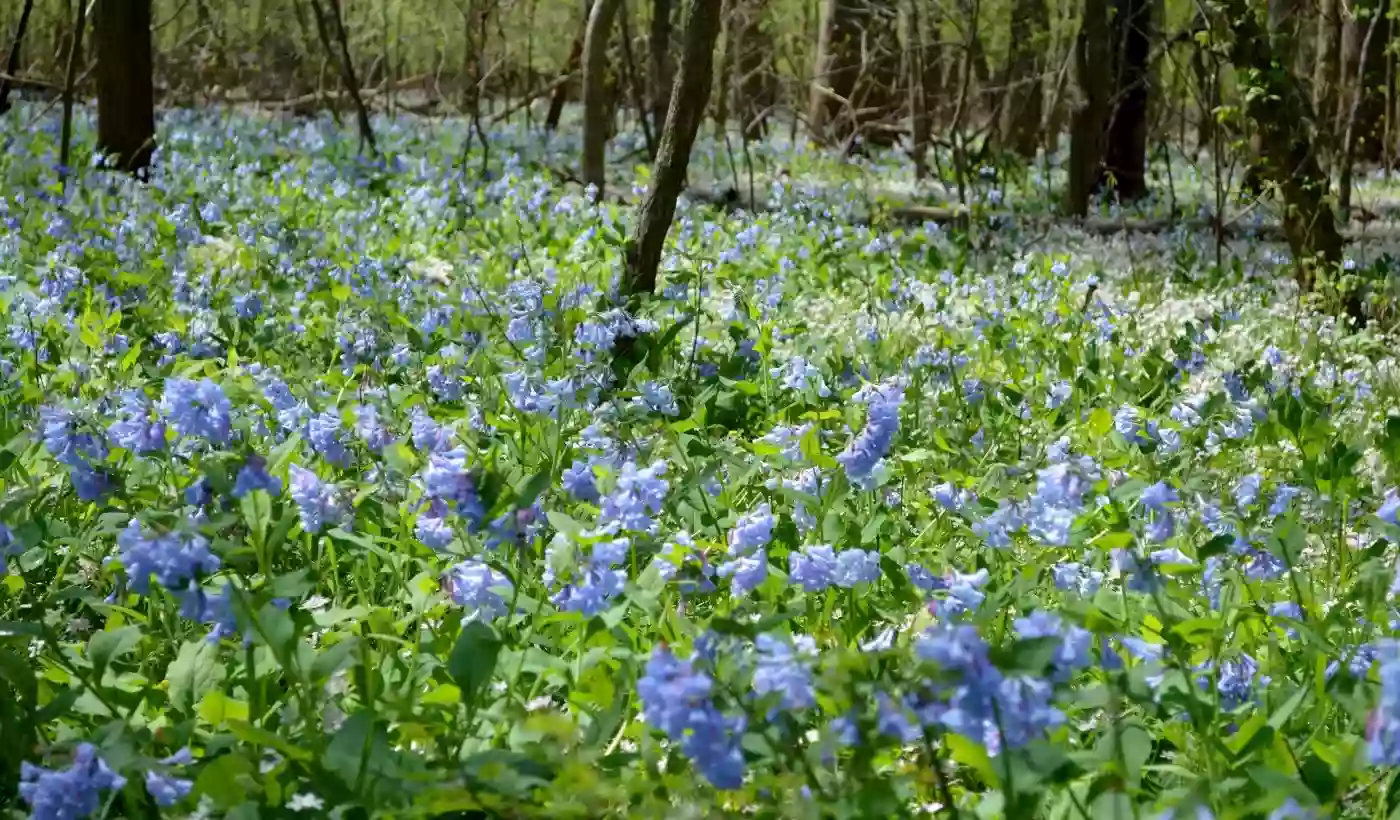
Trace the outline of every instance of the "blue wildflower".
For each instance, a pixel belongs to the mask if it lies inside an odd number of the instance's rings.
[[[585,461],[576,459],[561,475],[561,486],[568,494],[577,500],[587,502],[596,502],[600,497],[596,484],[596,479],[591,464]]]
[[[126,779],[112,771],[97,753],[92,744],[82,743],[76,748],[72,764],[65,770],[50,770],[25,762],[21,764],[21,781],[18,788],[20,797],[29,805],[34,820],[75,820],[93,815],[100,807],[100,793],[107,790],[120,790],[126,785]]]
[[[1388,490],[1381,505],[1376,514],[1379,519],[1391,525],[1400,525],[1400,490],[1393,488]]]
[[[478,495],[474,478],[467,467],[465,450],[458,448],[449,451],[432,453],[421,476],[425,495],[430,499],[442,500],[453,505],[457,513],[467,519],[469,527],[474,530],[480,527],[485,514],[485,509]]]
[[[160,419],[151,401],[139,390],[123,391],[120,405],[116,411],[117,420],[107,427],[108,437],[112,444],[138,454],[159,451],[165,447],[165,425]]]
[[[731,586],[731,595],[736,598],[743,597],[766,580],[768,573],[767,555],[766,550],[760,548],[750,555],[738,557],[719,566],[717,574],[721,577],[734,577]]]
[[[281,494],[282,484],[280,479],[269,474],[266,469],[266,461],[261,455],[251,454],[236,474],[235,483],[231,494],[236,498],[241,498],[248,493],[258,490],[263,490],[274,496]]]
[[[189,795],[193,788],[193,781],[154,771],[148,771],[145,776],[145,785],[152,798],[157,805],[163,807],[171,807]]]
[[[1286,512],[1292,500],[1301,493],[1301,488],[1286,484],[1281,484],[1277,489],[1273,500],[1267,511],[1268,516],[1277,516]]]
[[[433,499],[417,519],[415,527],[415,535],[424,545],[435,550],[442,550],[450,544],[455,535],[447,518],[449,511],[445,502],[440,499]]]
[[[903,385],[896,380],[877,385],[870,385],[858,392],[853,399],[867,403],[867,418],[865,428],[836,459],[844,468],[848,478],[854,485],[863,489],[870,489],[873,484],[873,475],[877,464],[888,452],[899,426],[899,408],[903,401]]]
[[[802,587],[806,592],[816,592],[824,590],[833,583],[837,566],[837,559],[830,545],[810,545],[789,554],[789,571],[790,579]]]
[[[292,464],[289,469],[290,481],[289,491],[299,510],[303,530],[308,533],[317,534],[328,524],[336,527],[346,519],[346,512],[337,500],[334,486],[325,485],[314,472]]]
[[[812,668],[816,653],[814,638],[804,635],[796,636],[789,642],[769,634],[760,634],[756,640],[757,659],[753,679],[753,689],[759,697],[775,693],[779,695],[778,706],[784,710],[806,709],[816,704]]]
[[[602,501],[599,521],[603,526],[616,525],[622,529],[645,532],[651,531],[657,524],[650,516],[659,513],[669,488],[668,482],[661,477],[667,472],[667,462],[658,459],[650,466],[639,471],[631,460],[624,464],[612,491]]]
[[[845,550],[837,554],[832,583],[838,587],[851,588],[861,583],[873,583],[879,580],[881,573],[879,554],[873,551],[867,551],[853,548]]]
[[[219,386],[207,378],[198,382],[177,378],[167,380],[161,408],[175,431],[184,436],[205,438],[216,444],[223,444],[229,439],[231,420],[231,403]]]
[[[728,534],[729,554],[734,555],[750,554],[753,550],[765,547],[771,540],[774,521],[769,503],[763,503],[758,508],[740,517]]]
[[[453,566],[443,578],[444,588],[452,601],[466,610],[464,616],[468,620],[492,620],[507,613],[509,607],[505,596],[513,594],[514,587],[508,578],[480,561],[468,560]]]
[[[1253,473],[1242,478],[1233,488],[1233,493],[1237,507],[1241,512],[1254,504],[1258,497],[1264,477],[1257,473]]]
[[[341,422],[339,414],[331,409],[311,417],[307,426],[307,436],[314,450],[330,463],[343,467],[348,461],[349,453],[341,437]]]
[[[154,576],[158,585],[176,594],[183,594],[194,585],[199,575],[216,571],[221,565],[219,558],[210,551],[208,539],[196,533],[172,533],[148,535],[138,520],[132,519],[126,528],[118,535],[119,559],[127,573],[132,590],[142,594],[149,594],[150,580]]]
[[[712,700],[713,680],[705,673],[696,671],[691,662],[677,660],[666,646],[658,646],[649,659],[645,675],[638,680],[637,690],[643,706],[643,715],[647,723],[660,730],[676,743],[711,784],[720,789],[738,789],[743,783],[744,761],[740,743],[747,722],[742,715],[725,716]]]

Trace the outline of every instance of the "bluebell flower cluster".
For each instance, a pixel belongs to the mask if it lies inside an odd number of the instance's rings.
[[[747,722],[742,714],[730,716],[723,713],[713,699],[714,684],[710,676],[694,668],[693,662],[678,660],[664,644],[655,649],[637,686],[646,722],[661,731],[673,742],[679,745],[684,753],[713,786],[723,789],[738,789],[743,783],[745,763],[740,743]]]
[[[208,378],[197,381],[176,378],[167,380],[161,404],[161,409],[174,432],[187,437],[204,438],[216,445],[226,443],[229,439],[232,420],[232,405],[221,387]]]
[[[550,588],[559,587],[550,598],[551,602],[561,610],[577,612],[590,617],[605,610],[624,589],[627,581],[627,572],[619,567],[627,561],[632,543],[625,537],[593,541],[585,552],[574,540],[561,533],[556,535],[546,550],[543,583]]]
[[[443,586],[450,599],[464,609],[464,617],[468,620],[493,620],[509,611],[507,597],[513,595],[514,586],[504,574],[479,561],[469,560],[457,564],[450,568],[443,579]]]
[[[865,428],[836,459],[842,466],[852,484],[862,489],[872,489],[877,465],[888,452],[899,427],[899,411],[904,399],[904,385],[898,381],[890,381],[877,385],[870,385],[857,392],[853,399],[867,404],[867,416]]]
[[[929,628],[916,640],[915,649],[919,658],[937,664],[945,678],[930,683],[930,695],[916,705],[915,710],[924,726],[936,724],[984,746],[990,754],[999,754],[1003,748],[1020,747],[1065,722],[1063,713],[1052,704],[1054,689],[1049,681],[1026,675],[1005,675],[991,663],[988,646],[973,626],[948,624]],[[1076,643],[1071,650],[1075,663],[1080,660]]]
[[[18,788],[20,797],[30,807],[31,815],[35,820],[74,820],[91,816],[99,810],[102,792],[123,789],[126,779],[112,771],[90,743],[82,743],[75,750],[71,766],[62,770],[49,770],[24,761],[21,768],[21,781]]]
[[[339,526],[347,520],[349,514],[340,501],[335,487],[322,482],[315,472],[294,464],[289,467],[289,492],[299,511],[302,527],[305,532],[313,534],[319,533],[326,525]]]
[[[762,583],[768,576],[767,552],[766,547],[771,540],[774,523],[770,505],[764,502],[753,511],[740,517],[728,534],[728,555],[730,559],[718,567],[718,576],[723,577],[732,577],[731,592],[734,598],[743,597]]]
[[[625,463],[617,477],[613,489],[602,500],[599,522],[601,526],[641,532],[652,532],[657,524],[652,517],[660,512],[670,485],[663,477],[669,468],[665,461],[657,460],[648,467],[639,470],[633,462]]]
[[[816,656],[815,639],[805,635],[794,636],[791,640],[765,633],[758,635],[755,641],[756,658],[752,684],[755,694],[761,697],[772,694],[778,695],[777,709],[789,711],[814,707],[816,700],[813,675],[813,666]]]

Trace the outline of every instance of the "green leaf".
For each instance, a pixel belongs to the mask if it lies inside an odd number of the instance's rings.
[[[102,671],[115,659],[136,648],[142,637],[141,629],[136,626],[126,626],[116,630],[99,632],[93,635],[88,644],[87,656],[94,669],[98,672],[98,678],[100,681]]]
[[[529,508],[550,485],[552,481],[552,473],[548,468],[536,473],[518,487],[516,504],[518,508]]]
[[[166,674],[169,701],[172,707],[186,713],[193,713],[196,706],[204,696],[218,687],[225,677],[225,671],[219,660],[218,644],[200,639],[187,642],[182,646],[176,660],[169,665]]]
[[[448,660],[448,671],[461,690],[462,701],[470,708],[475,706],[493,675],[501,647],[501,642],[492,627],[477,621],[472,621],[464,626]]]

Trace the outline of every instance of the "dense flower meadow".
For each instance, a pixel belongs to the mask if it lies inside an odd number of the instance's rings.
[[[408,119],[378,122],[387,160],[365,161],[330,121],[280,121],[224,112],[167,114],[152,179],[142,185],[87,162],[91,131],[80,122],[79,171],[58,187],[53,117],[30,129],[23,106],[1,131],[0,557],[0,814],[19,817],[697,817],[739,813],[766,817],[1389,818],[1400,808],[1400,650],[1396,543],[1400,541],[1400,365],[1383,327],[1354,332],[1298,297],[1274,247],[1238,244],[1224,270],[1191,234],[1101,238],[1001,224],[966,231],[853,219],[861,188],[765,171],[824,163],[801,148],[761,145],[762,184],[774,210],[755,215],[684,204],[668,245],[661,294],[638,303],[617,295],[628,206],[598,205],[550,175],[577,146],[512,127],[493,135],[491,157],[461,156],[461,127]],[[722,146],[704,144],[696,168],[723,172]]]

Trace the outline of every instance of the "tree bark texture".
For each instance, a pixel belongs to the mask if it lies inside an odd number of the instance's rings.
[[[70,37],[63,94],[63,114],[61,124],[59,170],[60,184],[65,186],[69,172],[72,132],[72,117],[78,66],[83,45],[84,32],[87,26],[87,3],[79,1],[77,5],[76,19],[73,32]]]
[[[1382,156],[1386,105],[1386,35],[1385,18],[1389,10],[1389,3],[1384,0],[1370,7],[1364,16],[1354,13],[1343,25],[1342,70],[1344,74],[1336,134],[1345,134],[1342,148],[1356,160],[1369,163],[1379,162]]]
[[[1079,96],[1071,121],[1071,142],[1067,192],[1064,201],[1066,215],[1082,217],[1087,215],[1089,201],[1101,173],[1106,137],[1104,126],[1109,112],[1112,76],[1104,67],[1111,65],[1112,53],[1108,0],[1085,0],[1083,18],[1075,45],[1074,66]]]
[[[1313,115],[1307,100],[1291,72],[1274,70],[1277,55],[1273,53],[1266,33],[1245,0],[1234,0],[1226,7],[1234,33],[1231,60],[1239,69],[1252,69],[1259,88],[1246,96],[1245,113],[1254,124],[1259,136],[1263,171],[1274,184],[1283,203],[1283,229],[1293,255],[1298,283],[1304,291],[1312,289],[1318,265],[1335,266],[1341,262],[1343,242],[1326,199],[1328,181],[1316,158],[1308,128]]]
[[[648,36],[648,84],[650,113],[654,133],[659,133],[664,129],[673,78],[673,62],[671,56],[672,14],[673,0],[652,0],[650,25]]]
[[[628,296],[653,293],[665,239],[674,217],[677,199],[684,186],[690,153],[706,109],[712,80],[714,46],[721,23],[723,0],[691,0],[685,16],[681,56],[652,180],[627,248],[624,291]]]
[[[907,0],[906,16],[905,65],[907,77],[911,126],[911,155],[914,165],[916,180],[928,177],[927,156],[931,133],[929,111],[930,101],[926,80],[928,73],[925,61],[926,40],[923,19],[919,6],[921,0]]]
[[[585,4],[583,21],[576,36],[573,41],[564,67],[560,75],[561,79],[579,71],[589,15],[589,6]],[[546,131],[551,132],[556,131],[569,95],[570,82],[561,82],[553,90],[545,122]]]
[[[13,87],[9,78],[18,74],[20,69],[23,44],[28,25],[34,6],[34,0],[25,0],[12,40],[5,65],[5,78],[0,80],[0,116],[10,110],[9,97]]]
[[[1025,158],[1034,159],[1039,146],[1044,103],[1042,76],[1045,65],[1046,41],[1049,25],[1048,9],[1045,0],[1016,0],[1011,17],[1007,77],[1009,85],[1003,110],[1003,134],[1008,148]]]
[[[766,133],[768,119],[776,103],[776,89],[773,62],[775,51],[772,34],[765,21],[766,0],[735,0],[732,7],[731,36],[728,46],[734,50],[733,70],[735,74],[732,86],[734,94],[733,112],[738,116],[746,139],[753,140],[761,139]]]
[[[608,45],[620,0],[595,0],[587,24],[582,60],[582,75],[584,113],[581,176],[584,183],[594,187],[596,199],[602,199],[606,181],[606,149],[612,116],[611,101],[607,78],[607,55]]]
[[[351,55],[340,9],[340,0],[326,0],[329,4],[329,12],[321,7],[321,0],[310,0],[319,36],[328,55],[337,62],[342,85],[354,104],[362,149],[367,144],[371,155],[378,155],[377,145],[367,108],[361,95]],[[332,28],[336,43],[332,43]]]
[[[1342,0],[1319,0],[1313,80],[1312,107],[1318,118],[1317,125],[1320,142],[1326,145],[1329,137],[1337,133],[1337,114],[1341,103],[1338,92],[1341,81],[1341,63],[1340,59],[1343,34],[1343,23],[1341,11]]]
[[[1145,173],[1151,86],[1150,63],[1153,34],[1153,0],[1113,0],[1112,23],[1115,53],[1115,94],[1107,129],[1103,184],[1112,179],[1114,193],[1121,200],[1133,202],[1147,194]]]
[[[118,169],[134,173],[149,166],[154,148],[154,101],[152,68],[151,0],[97,0],[94,30],[97,49],[98,150]]]

